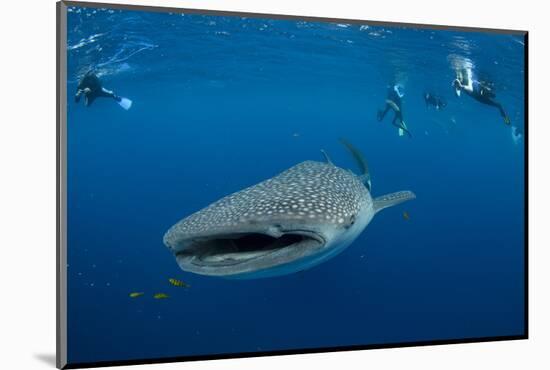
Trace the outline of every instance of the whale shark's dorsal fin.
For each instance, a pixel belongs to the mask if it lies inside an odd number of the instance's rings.
[[[326,151],[322,149],[320,150],[321,152],[324,156],[328,164],[334,165],[330,158],[326,152]]]
[[[393,206],[399,204],[408,200],[416,199],[416,195],[410,191],[400,191],[398,192],[392,193],[381,196],[374,199],[374,210],[376,213],[385,208]]]
[[[339,140],[348,150],[352,155],[356,162],[359,167],[361,173],[359,177],[368,189],[371,192],[371,179],[366,160],[361,152],[345,139],[341,137]]]

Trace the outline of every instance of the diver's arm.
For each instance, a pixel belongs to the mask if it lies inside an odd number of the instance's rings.
[[[75,102],[78,103],[81,97],[83,91],[81,90],[83,89],[77,89],[77,91],[75,95]]]
[[[472,68],[467,68],[466,71],[466,80],[467,84],[464,86],[465,90],[469,92],[473,92],[473,84],[474,78]]]
[[[91,89],[87,87],[83,89],[81,88],[78,89],[75,95],[75,101],[78,103],[80,99],[82,94],[87,95],[91,92]]]
[[[474,77],[473,73],[472,68],[467,68],[466,71],[466,76],[465,76],[467,84],[465,85],[464,86],[464,90],[469,93],[473,93],[474,89],[473,86],[474,81]]]
[[[459,87],[466,92],[470,94],[473,93],[473,82],[472,80],[468,80],[468,84],[464,85],[461,81],[457,80]]]

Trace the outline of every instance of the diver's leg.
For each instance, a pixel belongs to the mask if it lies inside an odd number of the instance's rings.
[[[387,113],[391,108],[391,106],[390,105],[386,103],[385,109],[384,111],[378,110],[377,115],[377,117],[378,121],[382,121]]]
[[[494,99],[496,96],[494,92],[490,89],[485,87],[482,87],[480,91],[480,95],[489,100]]]
[[[392,126],[393,125],[399,129],[401,129],[405,132],[406,132],[410,139],[411,137],[412,139],[412,135],[410,132],[405,126],[403,123],[402,117],[398,114],[396,113],[392,122]]]
[[[502,117],[506,117],[507,116],[501,104],[500,103],[496,103],[496,105],[499,110]]]
[[[108,90],[104,88],[102,88],[100,94],[100,96],[112,98],[118,102],[119,100],[120,102],[120,97],[119,97],[112,91]]]
[[[403,126],[397,123],[398,119],[397,114],[396,114],[393,119],[392,121],[392,125],[393,125],[398,128],[400,129],[404,129],[404,127],[401,127]]]
[[[509,125],[510,124],[510,120],[508,116],[500,103],[490,99],[484,99],[482,102],[487,105],[489,105],[495,107],[499,110],[500,114],[501,115],[503,119],[505,124]]]
[[[498,108],[503,119],[505,124],[508,125],[510,125],[511,122],[509,117],[508,116],[500,103],[496,102],[495,101],[497,108]]]

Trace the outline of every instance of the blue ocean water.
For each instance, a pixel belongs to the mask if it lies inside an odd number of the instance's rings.
[[[464,95],[458,98],[451,87],[458,66],[469,66],[481,80],[489,81],[518,132],[524,132],[524,41],[523,36],[356,24],[146,12],[72,7],[68,14],[68,359],[73,363],[391,343],[517,335],[524,334],[524,141],[513,137],[511,127],[504,124],[497,110]],[[352,158],[337,141],[343,136],[363,151],[369,163],[374,196],[407,189],[415,192],[418,199],[380,212],[357,240],[339,256],[308,271],[275,278],[254,280],[227,280],[184,273],[161,240],[169,226],[221,197],[268,178],[304,160],[323,160],[319,149],[325,149],[338,167],[356,169]],[[73,98],[79,78],[93,67],[107,88],[134,101],[127,112],[110,99],[98,99],[88,108]],[[383,107],[388,86],[396,82],[404,86],[403,115],[413,137],[399,137],[390,117],[378,123],[375,112]],[[423,92],[439,93],[449,104],[441,111],[425,105]],[[167,278],[177,278],[191,285],[188,289],[169,286]],[[167,293],[169,299],[152,299],[154,293]],[[132,300],[130,292],[146,293]]]

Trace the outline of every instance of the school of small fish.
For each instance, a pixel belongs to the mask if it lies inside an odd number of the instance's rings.
[[[173,278],[169,278],[168,281],[172,286],[185,288],[189,288],[191,285],[181,280],[180,280]],[[155,293],[153,296],[154,299],[165,299],[169,298],[169,295],[164,293]],[[142,296],[146,293],[142,292],[133,292],[129,293],[129,298],[137,298]]]

